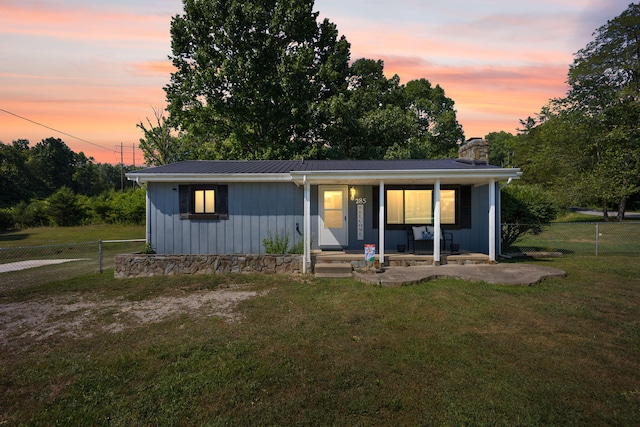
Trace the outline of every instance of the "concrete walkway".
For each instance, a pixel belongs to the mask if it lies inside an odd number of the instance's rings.
[[[32,260],[16,262],[4,264],[0,264],[0,273],[10,272],[50,265],[60,264],[75,261],[88,260],[88,258],[81,259],[60,259],[38,260]]]
[[[454,278],[472,281],[480,281],[493,284],[522,285],[530,285],[535,284],[546,278],[567,276],[564,271],[550,267],[527,264],[513,264],[509,263],[489,265],[485,264],[473,265],[456,265],[397,267],[386,267],[382,273],[363,273],[355,271],[353,276],[359,281],[389,287],[420,283],[431,279],[442,278]]]
[[[603,217],[603,211],[585,210],[578,209],[578,210],[574,211],[581,214]],[[625,212],[625,219],[640,219],[640,212]],[[617,215],[617,211],[611,211],[610,213],[609,211],[609,216],[615,218]]]

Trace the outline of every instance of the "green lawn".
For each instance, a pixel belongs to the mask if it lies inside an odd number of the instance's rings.
[[[517,240],[511,249],[505,251],[510,252],[517,248],[525,252],[534,251],[555,251],[567,254],[596,255],[596,240],[599,255],[613,255],[617,254],[640,255],[640,221],[627,221],[625,222],[576,222],[554,223],[544,227],[543,232],[537,235],[526,234]]]
[[[69,244],[91,242],[96,242],[99,240],[112,240],[135,239],[145,238],[145,226],[109,225],[89,225],[91,226],[67,227],[40,227],[8,232],[0,232],[0,248],[30,246]]]
[[[81,303],[92,300],[142,302],[236,288],[264,292],[240,303],[236,309],[238,320],[230,323],[195,309],[157,323],[135,324],[114,333],[103,330],[116,314],[106,311],[74,335],[28,335],[16,333],[0,341],[0,425],[105,425],[126,426],[169,425],[359,425],[632,426],[640,424],[640,268],[637,257],[573,257],[538,262],[565,270],[569,275],[530,287],[491,285],[446,279],[398,288],[380,288],[351,281],[260,275],[204,276],[114,280],[111,273],[37,285],[1,293],[0,304],[4,308],[63,298]]]

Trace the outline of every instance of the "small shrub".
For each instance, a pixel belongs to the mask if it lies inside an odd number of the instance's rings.
[[[290,254],[303,254],[304,252],[304,240],[305,239],[301,238],[295,243],[294,243],[289,251]]]
[[[145,189],[141,188],[137,188],[124,192],[110,192],[107,207],[103,206],[99,208],[103,210],[103,215],[106,214],[107,222],[121,224],[131,224],[135,225],[144,224],[146,217],[146,196]]]
[[[289,243],[289,236],[287,232],[281,232],[283,233],[276,232],[274,236],[269,230],[268,237],[263,239],[263,245],[265,249],[265,253],[270,254],[286,254],[288,249]]]
[[[14,223],[13,216],[10,210],[8,209],[0,209],[0,231],[6,231],[14,228]]]
[[[144,254],[156,254],[156,251],[155,251],[151,242],[146,242],[148,243],[145,243],[144,247],[141,253]]]
[[[304,235],[301,235],[298,241],[292,245],[291,249],[289,251],[290,254],[304,254]],[[311,240],[310,245],[313,246],[313,240]]]
[[[46,210],[45,211],[51,225],[64,226],[75,226],[80,224],[85,214],[80,205],[77,197],[69,187],[62,187],[57,191],[45,200],[46,206]]]
[[[536,235],[540,233],[545,225],[549,225],[551,221],[555,219],[558,213],[558,210],[545,190],[539,186],[522,184],[515,184],[505,188],[502,193],[502,243],[504,247],[508,247],[514,243],[518,238],[528,233]]]
[[[12,210],[14,222],[16,227],[22,229],[26,228],[44,226],[49,225],[46,211],[47,207],[43,200],[34,199],[29,203],[22,201],[13,207]]]

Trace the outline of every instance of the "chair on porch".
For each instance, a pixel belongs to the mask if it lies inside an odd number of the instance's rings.
[[[429,225],[425,226],[412,226],[407,228],[407,250],[412,253],[415,253],[419,251],[426,251],[433,252],[434,227]],[[440,227],[440,246],[441,250],[445,250],[446,248],[450,248],[453,243],[453,234],[450,232],[445,232]]]

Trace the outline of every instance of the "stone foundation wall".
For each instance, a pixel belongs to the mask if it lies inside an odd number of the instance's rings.
[[[170,255],[122,254],[115,257],[114,278],[148,277],[162,275],[187,275],[210,274],[241,273],[297,274],[302,272],[303,255],[265,255],[253,254],[243,255],[239,254],[233,255]]]

